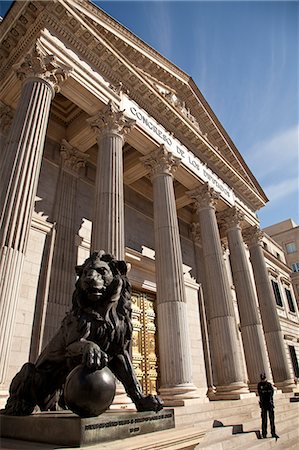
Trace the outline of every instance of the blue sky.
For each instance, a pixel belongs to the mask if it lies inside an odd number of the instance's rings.
[[[299,107],[298,85],[299,81],[299,4],[295,1],[171,1],[113,1],[93,1],[101,8],[187,73],[192,77],[241,153],[246,162],[266,193],[270,201],[258,214],[263,227],[292,217],[299,225],[298,187],[299,153],[298,145]],[[11,2],[0,2],[2,16]]]

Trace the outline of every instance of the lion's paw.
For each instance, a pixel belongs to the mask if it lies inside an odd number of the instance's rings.
[[[106,353],[102,351],[98,345],[92,342],[89,342],[86,346],[84,350],[82,360],[82,364],[89,368],[90,369],[96,370],[97,369],[101,369],[107,365],[108,361],[108,357]]]
[[[163,401],[157,396],[153,395],[149,395],[140,399],[136,403],[136,407],[139,412],[146,411],[153,411],[157,412],[161,410],[163,407]]]

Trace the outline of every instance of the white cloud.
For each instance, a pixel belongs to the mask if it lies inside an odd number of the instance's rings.
[[[297,192],[298,194],[298,177],[296,176],[290,179],[289,178],[281,181],[277,183],[273,183],[265,187],[264,189],[271,203],[277,202],[278,200],[287,199],[292,193]]]
[[[169,6],[166,2],[154,1],[150,8],[150,12],[148,16],[150,27],[155,43],[154,47],[163,55],[171,59],[172,45],[173,40],[172,35],[172,23],[171,23]]]
[[[298,148],[299,126],[298,124],[266,140],[257,143],[246,153],[249,164],[257,176],[263,178],[267,175],[283,170],[298,170]]]

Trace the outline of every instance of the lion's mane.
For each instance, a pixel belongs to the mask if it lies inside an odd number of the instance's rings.
[[[103,326],[102,316],[97,324],[99,328],[103,327],[106,332],[106,336],[102,336],[102,347],[104,351],[115,353],[127,347],[131,339],[132,334],[131,311],[131,286],[127,277],[127,264],[123,261],[117,260],[110,254],[101,251],[95,252],[80,266],[75,267],[78,277],[72,299],[73,309],[73,313],[78,316],[83,315],[93,316],[96,320],[97,314],[102,313],[105,325]],[[106,288],[105,292],[97,304],[91,304],[88,299],[81,282],[84,275],[84,269],[87,265],[97,260],[103,261],[108,264],[113,275],[113,280]],[[98,335],[101,336],[101,330],[98,328]],[[103,312],[103,305],[104,307],[104,315]]]

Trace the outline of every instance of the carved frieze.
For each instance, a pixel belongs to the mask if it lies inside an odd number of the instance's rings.
[[[172,105],[192,123],[199,132],[203,135],[203,133],[196,118],[192,115],[189,108],[187,108],[186,103],[179,98],[175,93],[165,90],[161,91],[160,89],[160,92]],[[158,85],[155,86],[158,87]]]

